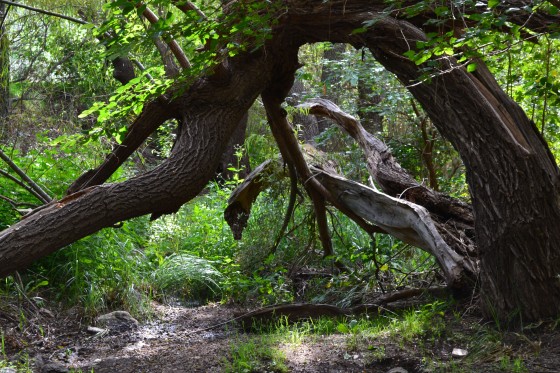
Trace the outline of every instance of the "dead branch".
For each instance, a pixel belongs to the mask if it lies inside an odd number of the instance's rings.
[[[4,172],[1,174],[9,178],[23,187],[44,203],[52,202],[52,198],[36,183],[22,170],[0,149],[0,158],[15,172],[19,175],[26,184],[20,181],[8,174]]]
[[[289,172],[290,182],[290,192],[289,197],[288,204],[282,226],[281,227],[271,251],[274,254],[278,246],[282,237],[284,236],[294,212],[297,195],[297,174],[295,168],[290,162],[286,164]]]
[[[368,169],[373,179],[377,182],[384,192],[392,196],[402,198],[420,204],[431,212],[436,214],[443,220],[453,219],[472,229],[474,222],[471,206],[463,202],[427,188],[419,183],[399,165],[392,155],[388,147],[381,141],[366,131],[356,119],[341,110],[337,105],[326,99],[314,99],[297,107],[309,109],[310,114],[326,117],[331,119],[356,140],[365,153]]]
[[[68,16],[62,14],[49,11],[15,2],[6,0],[0,0],[0,3],[4,3],[4,4],[22,8],[28,10],[39,13],[71,21],[72,22],[80,24],[85,24],[83,25],[90,23],[83,20]]]
[[[470,258],[460,255],[447,244],[438,231],[427,210],[423,207],[408,201],[398,199],[366,186],[343,178],[312,167],[316,178],[339,202],[363,218],[371,222],[393,236],[405,242],[422,249],[432,254],[443,271],[447,284],[454,289],[461,289],[470,288],[469,284],[476,276],[476,265]]]
[[[244,180],[232,193],[228,201],[228,205],[224,212],[224,217],[230,228],[236,240],[241,239],[243,230],[247,226],[247,222],[250,215],[251,207],[261,191],[265,189],[268,185],[268,178],[274,171],[275,162],[267,160],[253,170]]]
[[[258,309],[238,316],[234,319],[245,329],[250,329],[256,323],[268,322],[272,320],[283,318],[291,323],[299,321],[322,317],[339,317],[352,316],[364,313],[371,313],[378,314],[384,311],[389,310],[394,311],[399,308],[389,306],[389,304],[398,301],[427,294],[438,297],[447,297],[449,294],[448,289],[444,287],[435,287],[426,289],[416,288],[407,289],[382,295],[375,299],[373,303],[357,305],[349,308],[341,308],[333,305],[325,304],[312,304],[306,303],[277,305]]]

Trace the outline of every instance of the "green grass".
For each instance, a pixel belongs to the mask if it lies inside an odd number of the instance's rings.
[[[286,362],[286,354],[278,348],[278,341],[266,336],[260,336],[246,341],[237,340],[233,342],[230,347],[231,359],[224,361],[224,371],[233,373],[252,372],[274,372],[283,373],[289,371]]]

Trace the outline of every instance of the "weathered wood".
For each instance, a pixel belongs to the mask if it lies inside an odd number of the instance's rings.
[[[560,311],[560,205],[558,196],[560,173],[542,137],[520,107],[506,95],[480,62],[475,74],[469,74],[453,57],[443,57],[433,61],[444,74],[434,75],[430,81],[421,81],[423,65],[417,65],[403,56],[415,42],[427,40],[422,19],[398,19],[406,16],[405,12],[386,12],[387,1],[359,0],[291,0],[276,14],[270,15],[275,22],[264,45],[219,62],[211,72],[196,79],[170,102],[164,102],[161,108],[148,105],[140,118],[146,126],[157,125],[164,118],[176,117],[182,125],[182,135],[170,158],[148,173],[119,184],[100,185],[66,203],[54,203],[0,233],[0,276],[4,276],[65,245],[122,220],[149,213],[154,217],[175,211],[184,203],[198,194],[212,176],[220,156],[239,120],[260,93],[266,90],[276,109],[287,94],[297,67],[297,50],[302,44],[323,41],[350,43],[359,48],[368,47],[376,59],[397,76],[421,104],[442,135],[449,139],[460,154],[465,166],[474,209],[476,238],[480,250],[482,297],[488,313],[505,320],[515,313],[525,321],[557,316]],[[511,11],[502,14],[510,21],[540,33],[558,29],[560,15],[527,12],[526,1],[510,0],[499,3]],[[466,2],[461,11],[475,13],[488,10],[482,0],[470,9]],[[353,32],[371,20],[371,25],[362,33]],[[324,198],[331,198],[329,191],[320,191]]]
[[[390,150],[386,144],[365,130],[359,121],[341,110],[337,105],[326,99],[314,99],[297,106],[308,110],[310,114],[330,118],[356,140],[365,154],[369,173],[384,192],[392,196],[408,200],[420,204],[433,213],[438,215],[444,220],[453,219],[468,228],[472,228],[474,221],[471,206],[466,203],[430,189],[419,183],[405,170],[399,164],[392,155]]]
[[[240,240],[242,236],[242,232],[246,228],[252,205],[258,196],[269,184],[268,179],[273,172],[277,162],[267,160],[253,170],[233,192],[228,200],[228,205],[224,212],[224,217],[230,228],[236,240]]]
[[[477,271],[471,262],[451,249],[439,233],[428,212],[424,207],[405,200],[395,198],[359,183],[352,181],[343,178],[312,167],[316,179],[341,203],[349,208],[361,217],[381,228],[388,233],[401,240],[412,245],[423,249],[433,255],[444,274],[447,284],[453,289],[464,289]]]
[[[474,220],[471,206],[466,203],[430,189],[419,183],[405,170],[398,163],[392,155],[390,149],[380,140],[365,130],[358,120],[344,112],[336,104],[324,99],[314,99],[297,106],[309,111],[310,114],[327,117],[331,119],[357,141],[364,153],[369,173],[386,195],[395,197],[399,200],[406,200],[413,202],[413,206],[421,206],[431,213],[427,216],[421,215],[424,220],[429,221],[430,229],[436,229],[438,239],[442,239],[445,244],[445,249],[440,245],[439,251],[451,250],[458,254],[454,259],[447,258],[447,262],[454,262],[464,273],[450,274],[450,264],[441,265],[447,275],[448,280],[452,279],[452,286],[457,289],[462,288],[467,289],[474,286],[477,276],[476,246],[472,240],[474,228]],[[435,245],[428,245],[424,242],[417,244],[410,237],[405,241],[429,251],[434,250]],[[367,217],[361,216],[399,238],[402,233],[391,232],[385,228],[383,224],[376,224],[377,220],[371,220],[372,216]],[[434,253],[439,262],[443,257]],[[406,215],[401,215],[402,221],[407,221]],[[395,219],[399,219],[399,214],[395,212]],[[382,200],[376,203],[381,204]]]

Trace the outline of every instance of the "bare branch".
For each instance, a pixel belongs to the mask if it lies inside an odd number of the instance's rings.
[[[26,184],[12,175],[5,171],[0,169],[0,175],[1,175],[7,178],[20,186],[26,190],[31,194],[44,203],[48,203],[48,201],[45,201],[43,197],[30,187]]]
[[[287,207],[286,212],[282,226],[274,243],[272,250],[273,254],[275,252],[279,244],[281,239],[284,235],[294,212],[297,195],[297,176],[295,168],[292,163],[287,163],[287,167],[289,172],[290,182],[290,193]]]
[[[125,137],[122,143],[116,146],[112,152],[108,154],[102,165],[81,175],[67,190],[67,194],[71,194],[88,187],[104,183],[126,160],[145,140],[149,135],[159,127],[162,123],[171,118],[173,114],[171,110],[160,102],[162,100],[155,100],[146,105],[141,115],[131,124]]]
[[[19,206],[20,207],[24,207],[35,208],[38,206],[37,205],[32,203],[26,202],[18,202],[14,200],[3,195],[0,195],[0,199],[1,199],[7,202],[11,205],[14,210],[15,208],[18,212],[23,213],[19,210],[17,210]]]
[[[39,13],[71,21],[72,22],[80,24],[89,24],[89,22],[76,18],[53,12],[37,8],[7,0],[0,0],[0,4],[1,3],[33,11]]]
[[[445,219],[451,218],[472,227],[473,222],[472,207],[464,202],[434,191],[419,183],[399,165],[392,155],[388,147],[380,140],[366,131],[356,119],[344,112],[332,102],[324,99],[315,99],[298,106],[304,108],[308,108],[311,114],[330,118],[352,136],[358,143],[365,153],[369,172],[385,193],[419,203],[430,211]]]
[[[207,19],[206,15],[194,4],[192,2],[183,0],[172,0],[173,5],[174,5],[179,9],[185,13],[189,11],[195,11],[201,18],[206,19]]]
[[[0,149],[0,158],[5,161],[8,166],[21,177],[34,192],[33,194],[41,200],[42,202],[47,203],[52,201],[52,197],[51,197],[23,171]]]

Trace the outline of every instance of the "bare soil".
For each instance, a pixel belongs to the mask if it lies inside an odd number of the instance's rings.
[[[19,317],[16,313],[0,309],[0,324],[4,341],[4,359],[29,362],[34,372],[76,371],[102,373],[177,372],[223,372],[231,359],[232,347],[261,336],[245,332],[234,323],[227,323],[245,309],[214,304],[195,308],[154,304],[155,314],[151,321],[142,322],[137,329],[119,333],[91,334],[86,329],[93,324],[83,317],[78,309],[54,312],[46,309],[35,310],[32,318]],[[485,334],[479,335],[481,319],[471,315],[459,320],[455,317],[446,317],[447,329],[441,336],[425,336],[409,341],[387,336],[351,340],[349,335],[309,336],[296,344],[284,343],[277,346],[286,354],[288,370],[292,372],[389,372],[394,373],[411,372],[504,372],[508,371],[531,372],[560,372],[560,334],[551,323],[539,325],[523,333],[500,333],[501,340],[477,344],[489,336]],[[477,349],[475,358],[455,359],[451,355],[453,348]],[[277,370],[265,364],[253,371],[272,372]],[[518,357],[523,364],[518,369],[513,361]]]

